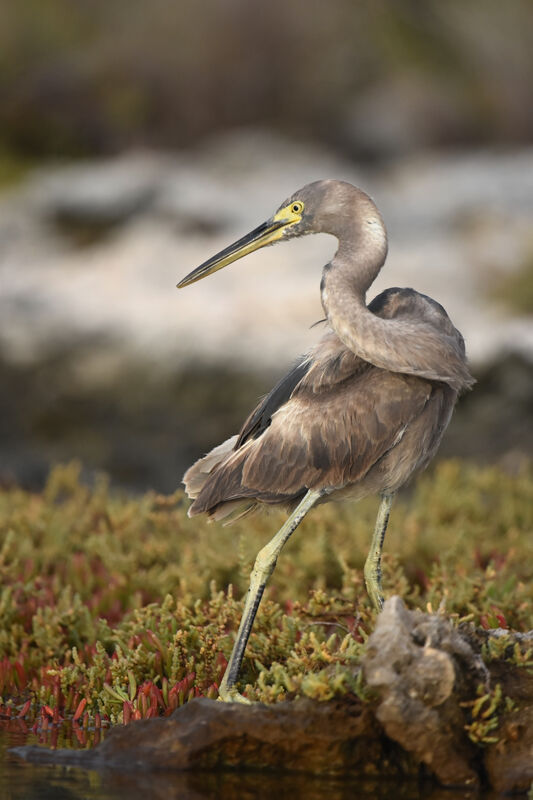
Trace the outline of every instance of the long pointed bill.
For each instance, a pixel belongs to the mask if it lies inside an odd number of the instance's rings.
[[[183,288],[219,270],[237,260],[265,246],[273,243],[281,239],[283,235],[283,229],[300,220],[300,214],[296,220],[296,215],[283,213],[285,209],[281,210],[270,220],[264,223],[199,266],[177,284],[177,288]]]

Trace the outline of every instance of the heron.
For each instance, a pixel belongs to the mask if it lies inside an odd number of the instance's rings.
[[[188,515],[206,514],[212,519],[234,520],[262,506],[284,506],[289,514],[284,524],[256,557],[234,646],[219,688],[219,700],[245,702],[236,685],[250,633],[265,587],[285,543],[312,507],[330,500],[358,499],[375,493],[381,500],[363,572],[369,598],[379,613],[383,605],[381,562],[384,539],[394,496],[413,474],[425,467],[436,452],[460,393],[475,383],[467,365],[464,340],[439,302],[411,288],[388,288],[366,305],[366,294],[385,262],[388,246],[386,228],[377,206],[365,192],[347,182],[332,179],[312,182],[290,196],[268,220],[196,268],[177,285],[184,288],[260,248],[305,234],[328,233],[339,241],[335,255],[323,269],[320,291],[327,329],[318,343],[290,370],[248,416],[239,433],[212,450],[187,470],[182,481],[191,500]]]

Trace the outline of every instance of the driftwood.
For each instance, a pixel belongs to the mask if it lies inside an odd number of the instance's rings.
[[[533,647],[533,633],[511,635],[504,655],[485,664],[480,653],[490,636],[497,638],[508,632],[474,630],[472,626],[455,627],[445,616],[407,610],[398,596],[388,600],[368,644],[362,667],[366,683],[374,691],[374,699],[366,703],[352,696],[321,703],[305,699],[268,706],[225,704],[205,699],[192,700],[168,718],[147,720],[111,729],[103,743],[90,751],[54,750],[30,746],[14,749],[20,757],[35,762],[77,766],[88,769],[180,771],[259,770],[304,773],[361,781],[405,778],[431,774],[442,786],[479,788],[487,785],[498,792],[526,791],[533,780],[533,673],[509,657],[515,643]],[[501,698],[490,712],[495,724],[488,735],[475,744],[467,732],[477,720],[472,706],[481,693],[492,697],[498,683],[501,688]]]

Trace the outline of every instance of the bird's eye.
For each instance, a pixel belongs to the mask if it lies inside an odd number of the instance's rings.
[[[304,207],[302,202],[298,201],[294,202],[291,206],[291,211],[296,214],[300,214],[302,212],[303,208]]]

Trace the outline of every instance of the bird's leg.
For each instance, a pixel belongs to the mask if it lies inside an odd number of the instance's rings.
[[[234,701],[248,703],[250,702],[237,692],[235,685],[243,659],[245,649],[266,584],[275,567],[277,559],[282,548],[307,513],[320,497],[326,494],[325,490],[315,491],[309,490],[292,514],[288,518],[282,527],[264,548],[259,551],[250,578],[250,585],[246,598],[242,617],[233,650],[219,689],[219,699],[228,702]]]
[[[381,499],[370,549],[364,567],[364,574],[367,591],[373,604],[379,613],[383,607],[384,599],[383,597],[381,575],[381,559],[383,544],[388,522],[394,493],[381,494]]]

